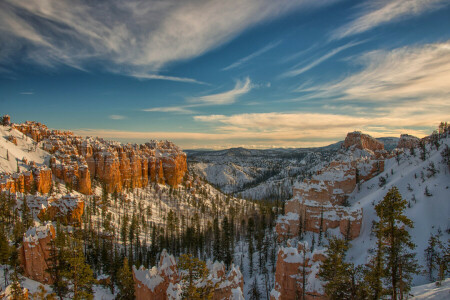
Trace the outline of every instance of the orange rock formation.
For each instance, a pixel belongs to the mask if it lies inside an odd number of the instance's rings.
[[[19,250],[21,264],[23,268],[25,276],[34,280],[47,284],[51,284],[52,282],[51,278],[48,272],[45,271],[49,268],[48,261],[50,254],[50,241],[55,238],[55,230],[51,223],[45,224],[47,225],[30,228],[24,235],[22,247]]]

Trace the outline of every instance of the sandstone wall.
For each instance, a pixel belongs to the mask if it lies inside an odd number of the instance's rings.
[[[281,247],[278,253],[277,259],[275,279],[275,286],[271,293],[271,300],[283,300],[300,299],[304,289],[303,280],[305,278],[305,295],[307,300],[315,299],[324,300],[328,299],[324,293],[319,279],[317,275],[319,269],[320,263],[324,261],[325,257],[323,249],[311,252],[306,242],[304,243],[298,243],[297,247],[292,247],[289,243],[287,247]],[[306,275],[303,277],[303,270]]]
[[[45,284],[51,284],[52,282],[50,275],[46,271],[49,267],[48,260],[50,256],[50,241],[55,238],[55,228],[49,223],[43,226],[34,227],[30,229],[24,234],[23,245],[19,250],[21,264],[23,268],[25,276],[32,279]]]

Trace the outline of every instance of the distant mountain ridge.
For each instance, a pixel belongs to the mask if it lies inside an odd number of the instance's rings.
[[[256,200],[267,199],[289,199],[292,195],[292,184],[305,178],[322,166],[331,156],[342,148],[343,140],[323,147],[299,148],[250,149],[240,147],[221,150],[183,150],[187,153],[188,167],[190,171],[204,178],[213,185],[225,192]],[[384,143],[385,150],[390,151],[397,146],[399,138],[393,137],[383,137],[375,139]]]

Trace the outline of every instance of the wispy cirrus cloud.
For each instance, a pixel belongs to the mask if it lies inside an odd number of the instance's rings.
[[[238,98],[243,95],[247,93],[254,87],[249,77],[247,77],[242,81],[238,79],[234,87],[234,88],[225,92],[218,93],[197,97],[187,99],[188,104],[173,106],[161,107],[157,107],[142,109],[142,111],[151,112],[164,112],[173,113],[190,114],[195,113],[194,109],[197,107],[208,106],[223,105],[227,105],[235,103]]]
[[[235,62],[222,69],[224,71],[225,71],[236,68],[260,55],[261,55],[278,46],[281,42],[282,41],[276,41],[278,42],[271,43],[247,56],[242,58]]]
[[[311,69],[332,57],[341,52],[347,49],[362,43],[364,42],[352,42],[336,48],[330,51],[324,55],[320,57],[300,68],[295,68],[282,74],[281,77],[292,77],[297,76]]]
[[[96,136],[128,142],[140,142],[150,139],[170,139],[184,148],[190,149],[197,148],[222,148],[242,146],[252,148],[295,147],[303,147],[324,146],[344,139],[347,133],[354,130],[360,130],[375,137],[396,136],[406,133],[421,137],[429,134],[439,122],[449,116],[443,111],[426,111],[414,118],[410,117],[410,111],[399,106],[391,109],[390,113],[379,115],[374,114],[357,116],[340,114],[296,112],[284,113],[251,113],[228,115],[214,115],[194,116],[194,121],[206,123],[211,130],[207,132],[170,131],[156,132],[121,131],[101,129],[85,129],[73,130],[76,134],[87,136]]]
[[[338,39],[358,34],[388,23],[395,22],[401,19],[413,17],[439,8],[450,3],[446,0],[369,0],[364,3],[360,13],[353,21],[338,28],[332,32],[331,37],[333,39]]]
[[[253,87],[253,86],[249,77],[246,77],[244,81],[238,80],[236,83],[234,88],[228,91],[220,93],[212,94],[204,96],[192,98],[189,98],[188,101],[192,103],[198,103],[204,105],[220,105],[231,104],[235,102],[238,97],[243,95],[249,92]]]
[[[121,120],[125,119],[125,116],[121,115],[109,115],[109,119],[116,120]]]
[[[355,59],[362,66],[362,70],[352,74],[336,82],[317,85],[311,85],[298,90],[310,93],[302,98],[349,100],[365,102],[392,102],[392,100],[413,102],[436,99],[436,105],[444,105],[449,102],[441,99],[450,98],[450,47],[450,41],[447,42],[405,47],[389,50],[377,50],[368,52]]]
[[[0,2],[0,63],[7,64],[13,56],[17,60],[17,49],[23,49],[20,59],[25,63],[34,63],[54,68],[60,65],[66,65],[83,70],[88,69],[91,62],[101,63],[105,69],[113,72],[142,78],[200,83],[194,79],[159,75],[161,69],[171,63],[196,57],[227,42],[251,26],[280,16],[297,9],[323,6],[335,0],[320,1],[320,4],[313,0],[282,0],[274,2],[269,0],[227,1],[214,0],[184,1],[169,0],[165,1],[148,1],[140,0],[118,1],[51,0],[45,1],[23,0],[24,1],[5,0]],[[145,76],[141,74],[153,74]]]

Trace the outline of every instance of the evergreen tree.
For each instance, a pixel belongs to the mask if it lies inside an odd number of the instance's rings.
[[[178,265],[179,269],[183,271],[181,274],[182,290],[182,299],[197,300],[212,299],[213,293],[216,286],[212,281],[208,279],[209,272],[204,261],[194,257],[190,254],[184,254],[180,256]]]
[[[221,244],[221,234],[219,226],[219,221],[217,217],[215,217],[213,221],[213,232],[214,236],[213,245],[213,252],[214,260],[221,261],[223,260]]]
[[[370,260],[364,271],[364,280],[367,285],[367,292],[369,296],[369,299],[373,299],[376,300],[381,298],[384,292],[382,281],[385,273],[384,268],[384,247],[379,231],[377,234],[377,244],[376,253]]]
[[[356,294],[353,287],[354,283],[350,275],[352,274],[354,268],[352,264],[345,262],[346,253],[348,249],[348,244],[345,240],[333,237],[329,241],[329,245],[326,251],[326,255],[327,257],[323,263],[318,274],[320,279],[326,282],[324,286],[326,294],[332,299],[356,299]]]
[[[17,267],[15,267],[13,272],[11,276],[11,282],[12,280],[11,287],[11,300],[23,300],[27,299],[24,294],[23,289],[21,286],[20,278],[19,273],[17,269]]]
[[[391,295],[392,299],[402,299],[403,295],[407,294],[411,286],[411,274],[418,274],[418,266],[415,258],[415,254],[407,251],[416,248],[406,228],[413,228],[413,222],[403,214],[407,206],[407,201],[403,199],[397,188],[394,186],[388,192],[384,198],[375,208],[379,221],[375,223],[375,233],[384,245],[382,249],[385,259],[385,266],[386,272],[384,276],[389,283],[387,289],[387,293]]]
[[[227,269],[229,268],[232,262],[233,258],[234,250],[232,246],[231,225],[228,220],[228,216],[225,216],[222,222],[222,251],[224,251],[223,259]]]
[[[48,272],[52,280],[52,289],[61,300],[65,297],[68,292],[68,284],[66,279],[62,275],[62,271],[67,267],[65,263],[65,255],[66,235],[61,228],[59,220],[56,225],[56,235],[55,239],[51,239],[50,244],[49,259],[48,257],[47,264],[50,267],[45,271]]]
[[[250,295],[249,296],[249,300],[259,300],[261,297],[261,293],[260,293],[257,281],[257,277],[255,277],[253,282],[251,286],[250,287],[250,292],[249,290]]]
[[[117,299],[124,300],[130,300],[135,299],[135,297],[134,293],[135,293],[133,277],[129,264],[128,259],[125,257],[123,261],[123,265],[121,269],[118,271],[117,278],[118,288],[119,286],[120,291],[117,297]]]
[[[30,209],[27,202],[27,198],[25,195],[23,198],[21,210],[22,214],[22,221],[24,225],[24,229],[25,231],[30,227],[33,225],[33,217]]]
[[[43,285],[39,285],[38,290],[39,291],[37,291],[31,295],[33,300],[57,300],[56,294],[54,293],[52,293],[48,294],[48,292]]]
[[[86,263],[81,244],[81,241],[75,238],[69,238],[68,242],[68,247],[65,251],[64,255],[66,267],[61,273],[63,277],[65,277],[69,284],[69,291],[71,294],[72,299],[93,299],[93,292],[92,287],[94,282],[93,273],[89,265]]]

